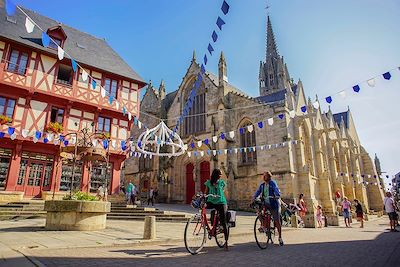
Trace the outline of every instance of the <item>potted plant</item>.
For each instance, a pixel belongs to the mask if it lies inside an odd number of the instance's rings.
[[[63,132],[63,128],[62,124],[61,124],[57,122],[49,122],[45,129],[46,132],[50,132],[58,134]]]
[[[13,120],[9,117],[4,115],[0,115],[0,124],[3,125],[9,123],[13,122],[11,121]]]

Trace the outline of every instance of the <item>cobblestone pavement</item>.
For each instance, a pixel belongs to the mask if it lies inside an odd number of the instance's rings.
[[[34,249],[22,252],[46,266],[172,266],[305,266],[400,266],[400,233],[392,233],[387,231],[388,225],[388,220],[386,216],[380,219],[367,223],[364,229],[358,228],[358,224],[353,224],[353,228],[333,227],[321,229],[300,229],[284,232],[285,246],[281,247],[273,245],[266,250],[260,250],[255,243],[252,234],[233,237],[230,241],[230,251],[226,252],[217,247],[214,240],[209,241],[201,254],[194,256],[187,253],[182,242],[174,244],[156,245],[128,246],[93,248],[47,249]],[[182,232],[176,232],[176,235],[182,235]]]

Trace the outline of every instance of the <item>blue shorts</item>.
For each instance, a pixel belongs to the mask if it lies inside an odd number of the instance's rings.
[[[344,219],[345,218],[350,218],[350,213],[348,209],[344,209],[343,212]]]

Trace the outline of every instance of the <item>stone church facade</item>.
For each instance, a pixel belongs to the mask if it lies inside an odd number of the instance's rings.
[[[283,58],[279,55],[270,19],[268,17],[266,56],[265,62],[260,62],[259,83],[260,97],[250,97],[235,87],[228,83],[227,63],[222,52],[219,60],[218,76],[206,71],[190,112],[178,129],[178,133],[186,144],[196,143],[194,150],[189,146],[188,150],[203,151],[202,156],[185,155],[168,158],[148,157],[132,158],[125,163],[125,180],[131,180],[140,187],[144,194],[149,187],[158,187],[161,200],[172,203],[189,203],[194,193],[204,189],[204,183],[209,177],[213,168],[220,168],[226,181],[231,207],[247,208],[253,193],[262,180],[263,171],[271,171],[280,188],[284,199],[291,202],[296,202],[299,194],[303,192],[308,208],[308,212],[305,223],[309,226],[315,226],[315,206],[321,204],[330,224],[337,224],[336,207],[333,194],[338,190],[351,200],[357,198],[363,203],[367,211],[382,209],[383,190],[380,185],[381,181],[372,160],[360,142],[350,110],[341,113],[323,112],[316,103],[306,96],[301,80],[294,82],[291,78]],[[150,115],[141,115],[141,120],[151,128],[160,123],[158,118],[165,119],[168,126],[172,129],[182,111],[200,69],[194,52],[190,65],[177,91],[166,94],[164,82],[156,90],[150,82],[141,104],[141,111]],[[240,128],[247,129],[247,125],[253,125],[253,131],[236,132],[234,137],[219,138],[218,142],[211,142],[212,137]],[[273,149],[259,149],[261,145],[295,141]],[[255,150],[232,154],[232,148],[256,146]],[[203,143],[199,147],[198,142],[207,138],[211,141],[207,144]],[[223,153],[207,154],[207,150],[219,150]],[[136,139],[140,132],[136,127],[132,133]],[[274,118],[274,123],[270,126],[265,121],[269,118]],[[265,122],[261,129],[257,123],[261,121]],[[277,114],[285,114],[282,119],[278,119]],[[305,105],[307,109],[306,114],[301,110]]]

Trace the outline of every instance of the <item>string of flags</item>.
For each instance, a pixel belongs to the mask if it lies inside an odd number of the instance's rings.
[[[175,126],[172,133],[176,133],[179,127],[183,122],[184,117],[188,115],[193,105],[197,92],[200,87],[204,75],[206,71],[205,68],[208,62],[208,57],[212,56],[214,51],[213,44],[217,42],[218,38],[218,30],[213,30],[211,37],[212,41],[208,43],[207,49],[208,53],[205,53],[203,59],[203,63],[201,64],[200,71],[197,76],[196,80],[193,85],[188,99],[185,104],[182,113],[177,121]],[[224,0],[220,9],[221,9],[223,15],[222,17],[227,15],[231,6]],[[219,15],[215,23],[219,30],[222,31],[222,27],[227,23]],[[173,134],[170,134],[170,140],[173,136]]]
[[[6,0],[5,3],[6,14],[9,16],[13,16],[18,8],[26,17],[25,24],[26,31],[31,34],[36,26],[42,33],[41,38],[43,47],[49,47],[51,42],[52,46],[53,45],[57,46],[57,55],[59,60],[63,60],[65,56],[71,60],[71,64],[74,74],[79,70],[81,77],[84,82],[90,80],[91,89],[96,90],[97,86],[101,87],[100,88],[100,93],[103,98],[108,98],[108,102],[112,107],[115,103],[115,108],[118,110],[122,109],[123,115],[128,117],[129,121],[133,119],[135,120],[134,122],[139,128],[143,127],[147,128],[135,115],[130,112],[122,102],[120,102],[105,89],[101,84],[97,84],[97,80],[93,77],[72,57],[49,36],[23,9],[16,5],[10,0]]]

